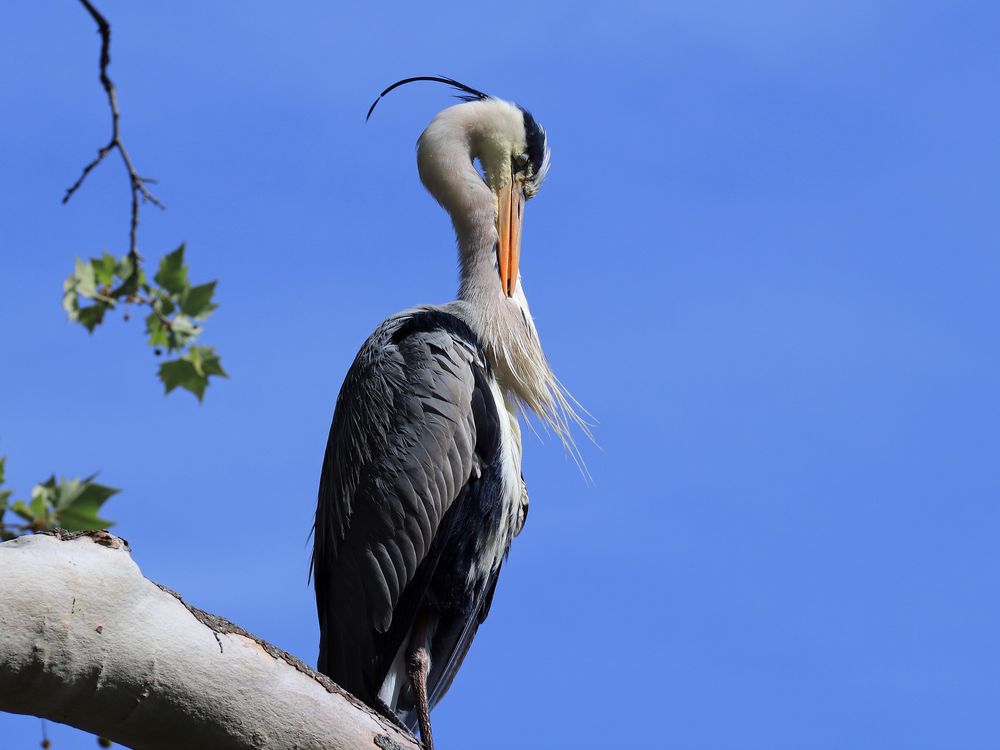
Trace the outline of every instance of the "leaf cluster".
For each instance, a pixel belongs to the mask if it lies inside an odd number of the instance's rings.
[[[104,320],[107,312],[121,305],[125,308],[125,320],[129,319],[129,305],[144,305],[150,311],[145,317],[147,342],[157,356],[165,352],[180,356],[162,363],[158,373],[167,394],[179,387],[192,392],[201,401],[211,376],[228,377],[214,348],[195,344],[205,321],[217,307],[213,300],[217,281],[192,286],[184,259],[184,244],[161,259],[156,273],[150,282],[135,255],[129,254],[117,260],[109,252],[85,262],[77,258],[74,271],[63,283],[63,306],[70,320],[79,323],[92,333]]]
[[[29,500],[17,500],[10,504],[11,490],[2,488],[4,481],[5,457],[0,457],[0,541],[6,541],[22,533],[39,531],[58,527],[70,531],[98,530],[110,527],[114,522],[98,516],[102,505],[120,490],[94,482],[96,474],[83,479],[57,479],[54,475],[44,482],[33,486]],[[8,510],[21,521],[9,523],[3,519]]]

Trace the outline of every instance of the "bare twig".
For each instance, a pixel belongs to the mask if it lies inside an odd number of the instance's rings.
[[[89,0],[79,0],[96,23],[102,40],[100,56],[100,82],[106,92],[112,116],[112,133],[109,142],[99,149],[96,158],[86,165],[77,181],[67,189],[62,201],[64,205],[82,185],[89,173],[101,163],[107,155],[114,150],[118,151],[129,175],[131,194],[131,210],[129,254],[136,263],[141,259],[137,245],[137,230],[139,222],[140,202],[148,201],[162,209],[164,205],[146,188],[147,184],[155,184],[155,180],[138,174],[120,136],[120,114],[117,102],[117,90],[107,73],[107,69],[110,63],[110,42],[111,30],[108,22]]]

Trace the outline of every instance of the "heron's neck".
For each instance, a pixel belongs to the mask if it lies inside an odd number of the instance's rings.
[[[496,258],[497,234],[492,193],[486,190],[490,203],[488,215],[480,214],[479,221],[469,221],[468,213],[459,220],[452,214],[458,244],[460,275],[458,297],[473,320],[469,321],[480,338],[487,355],[490,359],[500,385],[533,408],[548,395],[548,381],[552,376],[541,346],[519,276],[512,297],[507,297],[502,290]]]
[[[423,183],[450,215],[457,236],[460,266],[459,298],[468,321],[479,337],[502,386],[530,404],[534,401],[528,392],[545,386],[537,377],[527,375],[526,371],[537,372],[548,370],[519,280],[510,299],[503,294],[497,266],[496,198],[475,167],[474,160],[481,156],[480,145],[486,125],[479,120],[476,107],[454,107],[439,114],[418,140],[418,166]]]
[[[449,108],[435,118],[418,140],[418,166],[422,182],[449,214],[457,235],[460,265],[459,301],[453,304],[453,310],[464,319],[478,336],[500,386],[514,400],[532,411],[568,445],[572,445],[569,421],[583,424],[548,364],[532,319],[519,277],[511,297],[503,295],[497,265],[496,198],[474,166],[474,160],[482,155],[480,146],[490,123],[481,119],[486,106],[470,103]]]
[[[575,421],[588,434],[586,425],[577,414],[570,402],[571,398],[553,373],[544,354],[519,277],[512,298],[503,294],[497,269],[496,252],[497,234],[491,206],[488,224],[471,225],[452,216],[457,235],[460,263],[459,301],[455,303],[456,311],[475,331],[492,366],[498,383],[507,395],[508,409],[512,409],[515,402],[531,411],[560,438],[569,450],[577,456],[568,424]]]

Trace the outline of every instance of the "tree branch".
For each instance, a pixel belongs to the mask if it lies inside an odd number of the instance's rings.
[[[0,545],[0,710],[34,715],[69,724],[140,750],[173,750],[178,747],[229,750],[296,748],[303,750],[420,750],[413,737],[292,656],[223,619],[189,606],[176,594],[144,578],[130,556],[128,543],[106,532],[65,533],[24,536]]]
[[[131,196],[131,210],[129,254],[137,264],[141,258],[137,245],[137,232],[139,221],[140,201],[148,201],[162,209],[164,205],[147,189],[146,184],[155,184],[155,180],[140,176],[135,168],[120,136],[120,114],[117,101],[117,91],[107,72],[110,61],[110,24],[89,0],[79,0],[96,23],[102,40],[100,55],[100,82],[106,93],[112,116],[112,134],[108,143],[99,149],[96,157],[85,166],[80,176],[72,186],[68,188],[62,200],[63,204],[67,203],[74,194],[82,185],[89,173],[100,164],[113,149],[118,151],[127,170],[130,182]]]

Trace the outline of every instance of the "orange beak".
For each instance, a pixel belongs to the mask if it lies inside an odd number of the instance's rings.
[[[508,185],[502,187],[497,190],[498,208],[497,221],[498,239],[497,250],[498,268],[502,291],[507,297],[511,297],[517,284],[525,197],[518,180],[512,178]]]

